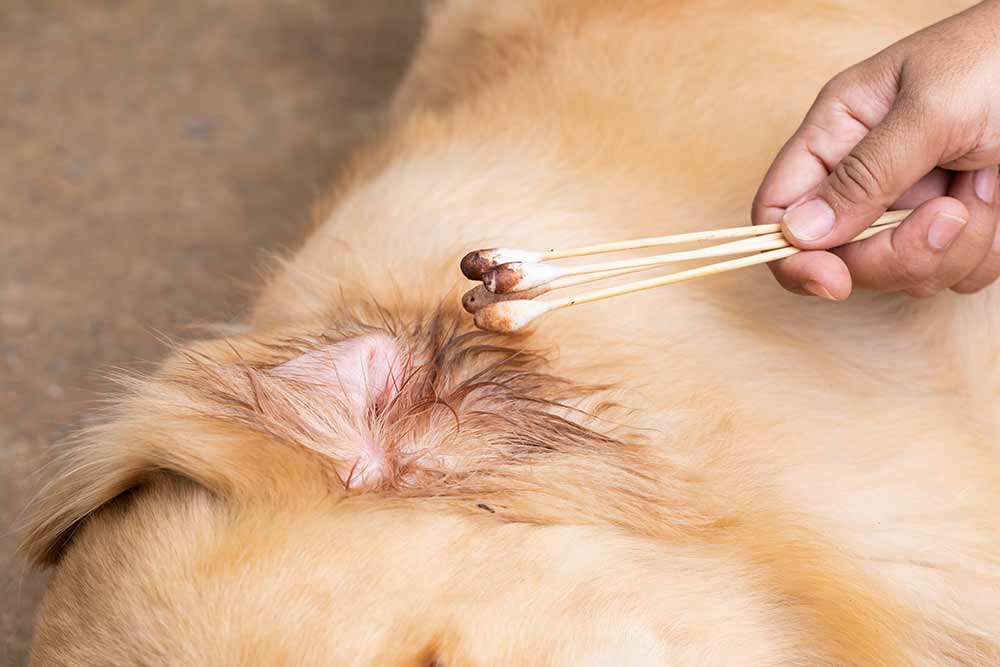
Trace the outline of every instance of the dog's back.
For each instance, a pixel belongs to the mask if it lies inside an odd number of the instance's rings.
[[[787,295],[762,272],[738,274],[554,313],[526,338],[507,340],[470,332],[457,304],[457,259],[468,249],[500,244],[545,247],[744,224],[755,184],[819,86],[836,71],[951,10],[940,3],[634,2],[547,0],[489,3],[455,1],[435,4],[425,42],[398,96],[387,138],[361,154],[323,207],[314,237],[268,284],[244,336],[198,344],[175,354],[155,378],[135,383],[107,424],[84,435],[37,509],[26,547],[39,563],[59,563],[39,621],[35,657],[38,664],[634,664],[985,665],[1000,662],[1000,489],[999,292],[922,301],[862,294],[837,307]]]

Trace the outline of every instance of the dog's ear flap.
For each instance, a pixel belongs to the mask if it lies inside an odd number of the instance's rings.
[[[32,508],[23,533],[22,550],[36,567],[56,564],[75,529],[88,516],[116,498],[164,473],[180,476],[222,496],[291,498],[312,484],[323,494],[329,493],[333,478],[378,486],[389,462],[373,440],[356,434],[348,427],[383,409],[395,396],[401,355],[393,338],[383,334],[369,334],[317,347],[274,365],[251,368],[234,349],[219,344],[208,354],[180,355],[166,365],[168,381],[139,382],[104,424],[86,430],[69,444],[61,460],[54,462],[61,472],[42,490]]]
[[[77,437],[63,456],[53,464],[62,470],[43,487],[32,503],[22,533],[20,548],[31,564],[37,567],[51,566],[58,562],[74,531],[87,516],[128,491],[141,485],[157,471],[151,461],[141,458],[133,458],[114,445],[106,448],[99,445],[115,435],[109,428],[99,426]]]
[[[310,476],[321,484],[322,474],[317,472],[314,465],[287,454],[287,448],[275,448],[273,441],[243,431],[233,438],[234,427],[215,423],[211,429],[199,428],[189,421],[171,424],[172,416],[161,419],[153,412],[154,418],[145,420],[126,414],[103,425],[86,430],[70,443],[64,455],[52,465],[60,470],[40,492],[29,511],[22,533],[21,549],[33,566],[42,567],[57,563],[74,532],[88,516],[119,497],[165,474],[178,476],[198,484],[215,494],[224,495],[251,488],[257,493],[268,493],[268,484],[285,477],[282,470],[298,465],[297,484],[307,484]]]

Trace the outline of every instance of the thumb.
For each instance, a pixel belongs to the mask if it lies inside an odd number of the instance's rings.
[[[898,100],[896,104],[879,124],[871,130],[836,166],[826,179],[817,188],[787,209],[781,221],[786,235],[796,246],[809,249],[830,248],[844,244],[868,227],[915,183],[935,167],[939,157],[930,135],[914,105]]]

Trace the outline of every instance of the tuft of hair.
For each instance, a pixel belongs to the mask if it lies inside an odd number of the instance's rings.
[[[22,549],[35,565],[55,564],[80,523],[105,504],[165,472],[189,479],[219,495],[267,494],[276,499],[320,489],[322,493],[418,495],[439,497],[497,493],[501,488],[550,493],[561,485],[531,481],[543,462],[556,460],[586,469],[580,480],[615,478],[626,488],[639,464],[632,460],[638,437],[612,419],[622,408],[609,399],[611,387],[580,384],[550,373],[546,353],[508,346],[489,333],[464,330],[457,314],[444,309],[409,324],[379,311],[378,317],[343,317],[308,327],[201,342],[177,349],[152,378],[128,378],[125,393],[99,424],[70,439],[57,463],[59,471],[34,501],[24,532]]]
[[[623,429],[607,420],[608,414],[620,407],[606,399],[610,386],[581,384],[549,373],[546,353],[501,344],[497,337],[479,331],[463,331],[457,319],[438,315],[414,326],[387,321],[376,327],[356,322],[343,323],[312,336],[285,337],[265,345],[274,356],[292,356],[282,363],[256,364],[241,355],[235,363],[217,361],[204,354],[186,353],[190,368],[170,379],[199,394],[197,404],[203,417],[252,429],[272,438],[307,448],[333,463],[331,471],[344,489],[397,490],[424,488],[512,462],[525,461],[544,452],[604,449],[622,446],[615,433]],[[329,376],[323,367],[338,366],[338,360],[325,354],[349,343],[368,347],[369,360],[381,353],[382,360],[364,367],[361,380],[339,371]],[[352,387],[360,384],[364,396],[358,397]]]

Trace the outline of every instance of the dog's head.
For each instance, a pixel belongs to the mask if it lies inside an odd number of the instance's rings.
[[[107,420],[84,433],[68,450],[60,473],[40,497],[26,532],[25,551],[37,565],[58,565],[38,626],[35,656],[63,664],[570,664],[635,662],[660,655],[662,627],[650,626],[650,619],[674,617],[693,603],[686,596],[654,594],[650,591],[700,589],[705,556],[665,548],[664,534],[682,537],[720,525],[719,518],[695,502],[699,480],[650,455],[638,434],[621,425],[629,416],[609,401],[609,387],[582,385],[550,374],[544,355],[500,345],[486,334],[462,332],[449,318],[438,316],[415,325],[342,323],[197,344],[176,352],[153,379],[135,380]]]
[[[133,379],[106,419],[70,443],[59,473],[39,497],[26,528],[24,551],[37,566],[56,566],[38,621],[33,655],[39,664],[245,665],[703,664],[714,655],[763,665],[815,654],[820,645],[841,664],[880,664],[872,658],[892,654],[883,635],[844,645],[840,637],[868,637],[867,619],[887,613],[868,585],[762,493],[742,482],[738,444],[724,411],[697,395],[666,423],[623,409],[617,389],[558,377],[546,356],[460,327],[451,315],[412,319],[417,325],[370,313],[192,345],[178,350],[153,378]],[[615,367],[571,367],[561,362],[562,375],[616,378]]]

